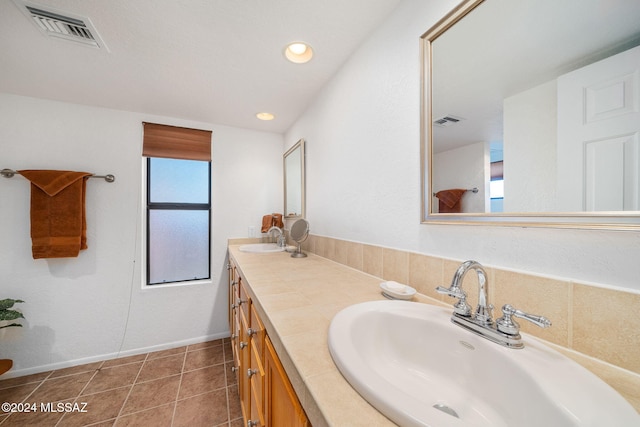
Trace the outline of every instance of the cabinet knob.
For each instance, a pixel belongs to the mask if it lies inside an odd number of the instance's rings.
[[[251,337],[256,334],[257,334],[257,331],[251,328],[248,328],[247,331],[248,336]]]
[[[256,370],[249,369],[248,368],[247,373],[248,378],[250,378],[254,375],[258,373],[258,371]]]
[[[231,340],[233,340],[237,337],[236,334],[232,334],[230,337]]]
[[[231,284],[231,286],[236,286],[237,285],[237,281],[235,280],[233,280]]]
[[[242,349],[243,349],[248,346],[248,343],[246,342],[240,342],[239,346],[241,350]]]
[[[248,420],[247,423],[247,427],[252,427],[260,425],[258,421]]]
[[[231,370],[233,373],[237,372],[239,368],[235,366],[233,366],[232,365]]]

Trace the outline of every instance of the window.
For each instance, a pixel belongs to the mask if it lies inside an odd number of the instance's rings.
[[[504,183],[503,160],[491,162],[490,167],[491,172],[490,191],[491,212],[504,212]]]
[[[146,285],[153,285],[206,279],[210,279],[211,203],[210,197],[211,191],[210,132],[145,123],[145,131],[143,155],[147,157],[146,179],[146,254],[147,266]],[[206,147],[195,147],[207,155],[193,155],[193,131],[202,133],[203,138],[208,138]],[[182,138],[182,131],[187,132],[187,138]]]

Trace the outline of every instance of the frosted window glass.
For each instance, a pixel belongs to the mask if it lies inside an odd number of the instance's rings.
[[[195,210],[150,210],[149,215],[149,283],[152,284],[209,278],[209,211]]]
[[[158,158],[150,158],[150,180],[149,199],[151,203],[209,203],[209,163],[204,161],[185,160]]]

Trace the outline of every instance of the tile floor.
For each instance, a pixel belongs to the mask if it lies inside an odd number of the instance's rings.
[[[239,427],[243,425],[235,375],[231,373],[232,360],[231,347],[228,339],[213,341],[145,354],[104,361],[22,377],[0,380],[0,403],[6,402],[35,404],[35,412],[8,413],[0,412],[0,427],[27,426],[49,427],[88,426],[104,427],[108,426],[199,427]]]

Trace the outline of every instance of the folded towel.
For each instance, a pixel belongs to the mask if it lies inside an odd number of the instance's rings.
[[[279,213],[274,213],[272,214],[273,220],[272,226],[276,226],[282,229],[284,226],[283,219],[283,215]]]
[[[86,178],[92,174],[85,172],[62,171],[48,170],[22,170],[18,172],[31,182],[31,222],[32,254],[34,259],[47,258],[76,257],[81,249],[87,249],[86,236],[85,197]]]
[[[462,197],[466,191],[465,189],[450,189],[448,190],[443,190],[436,193],[436,196],[439,200],[439,213],[461,213],[461,206],[460,202]]]
[[[266,233],[271,228],[273,221],[273,216],[271,215],[264,215],[262,219],[261,233]]]

